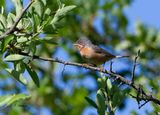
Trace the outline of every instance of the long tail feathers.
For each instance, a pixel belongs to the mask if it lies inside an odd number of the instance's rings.
[[[129,56],[125,55],[127,56],[116,56],[116,58],[127,58],[131,56]]]

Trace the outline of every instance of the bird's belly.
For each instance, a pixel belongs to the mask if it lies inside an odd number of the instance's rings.
[[[106,57],[93,57],[83,56],[85,60],[89,63],[96,65],[100,65],[104,63],[105,63],[106,59],[107,61]]]

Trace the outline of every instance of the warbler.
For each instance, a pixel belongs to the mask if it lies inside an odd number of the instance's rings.
[[[81,56],[90,64],[96,65],[96,66],[104,64],[105,62],[110,60],[114,58],[129,57],[127,56],[117,56],[113,55],[105,50],[98,46],[93,44],[89,39],[85,37],[83,37],[79,38],[73,45],[79,50]]]

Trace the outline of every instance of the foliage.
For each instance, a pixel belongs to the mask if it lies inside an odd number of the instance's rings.
[[[59,52],[64,54],[59,55],[61,59],[66,59],[78,62],[82,62],[80,56],[76,54],[76,52],[71,44],[81,36],[84,35],[91,39],[94,43],[99,44],[113,51],[125,52],[133,57],[140,48],[141,51],[139,72],[137,72],[135,82],[142,84],[144,89],[147,90],[153,88],[153,95],[158,98],[160,98],[160,89],[158,84],[160,64],[159,62],[160,54],[159,56],[160,44],[160,32],[157,30],[146,26],[139,22],[136,23],[135,33],[128,33],[127,29],[128,21],[123,11],[126,6],[131,4],[132,0],[102,0],[102,4],[99,0],[92,0],[88,1],[84,0],[56,0],[58,1],[50,0],[35,0],[34,2],[28,10],[23,16],[21,20],[18,24],[15,31],[0,41],[0,78],[2,82],[6,82],[8,79],[12,82],[1,85],[1,91],[5,94],[11,92],[15,94],[1,96],[0,101],[0,106],[9,106],[14,103],[23,99],[27,99],[24,103],[37,110],[41,110],[41,107],[46,107],[51,110],[54,114],[61,114],[65,113],[70,115],[81,114],[89,104],[96,108],[98,114],[102,115],[105,114],[114,114],[117,109],[125,109],[125,100],[128,96],[129,93],[135,94],[134,90],[132,89],[118,87],[119,82],[114,82],[109,78],[102,76],[98,79],[99,74],[95,72],[74,68],[67,66],[64,72],[61,71],[62,67],[56,63],[40,61],[40,60],[35,61],[32,57],[23,56],[19,52],[25,52],[31,55],[38,55],[44,57],[55,57]],[[23,8],[23,4],[22,0],[12,0],[15,7],[10,13],[5,12],[4,1],[0,3],[2,7],[0,15],[0,36],[8,29],[11,28],[15,21],[17,16],[20,14]],[[124,76],[128,76],[130,72],[130,69],[122,69],[118,72]],[[83,84],[88,77],[94,84],[94,88],[87,87],[90,84]],[[13,112],[32,113],[32,109],[27,110],[21,106],[21,111],[16,110]],[[153,112],[159,112],[159,107],[152,103]],[[132,61],[128,61],[124,65],[128,67],[128,65],[132,67]],[[96,27],[95,24],[96,20],[100,21],[100,27]],[[91,99],[90,96],[96,94],[96,99]],[[24,90],[30,94],[28,95],[22,94]],[[12,113],[13,111],[4,111],[6,113]],[[102,28],[102,31],[98,31],[98,28]],[[14,79],[10,79],[11,75]]]

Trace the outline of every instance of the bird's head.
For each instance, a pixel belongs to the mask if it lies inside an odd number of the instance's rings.
[[[79,50],[80,50],[84,47],[90,45],[92,45],[92,42],[88,39],[86,37],[82,37],[78,39],[73,45]]]

